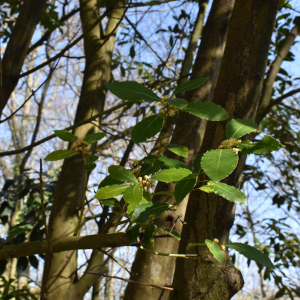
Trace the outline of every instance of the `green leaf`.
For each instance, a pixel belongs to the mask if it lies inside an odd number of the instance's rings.
[[[143,164],[141,168],[141,176],[146,175],[154,174],[155,173],[160,169],[161,169],[164,164],[165,163],[159,160],[156,160],[156,158],[157,157],[153,156],[155,158],[149,159],[147,159],[147,158],[143,160]]]
[[[208,248],[213,255],[219,262],[224,263],[226,262],[225,258],[218,244],[208,239],[206,239],[205,242]]]
[[[175,89],[174,94],[177,94],[187,90],[191,90],[196,88],[198,87],[205,82],[208,78],[200,78],[192,80],[186,82],[179,86]]]
[[[84,160],[85,159],[80,158],[82,159],[78,158],[76,158],[75,161],[77,163]]]
[[[94,197],[95,198],[99,200],[106,199],[118,196],[122,194],[128,187],[127,185],[111,185],[109,186],[108,186],[98,189]]]
[[[248,133],[252,132],[257,129],[257,125],[255,123],[253,119],[233,119],[227,123],[226,128],[226,135],[227,139],[233,138],[237,139]]]
[[[140,226],[141,225],[137,224],[136,225],[129,227],[126,232],[126,240],[131,243],[136,243],[137,241],[137,240],[139,233]]]
[[[103,187],[113,185],[122,183],[122,181],[116,179],[110,175],[109,175],[105,177],[101,182],[98,187],[98,189]]]
[[[137,206],[133,213],[132,217],[132,221],[135,222],[141,223],[145,223],[158,217],[165,211],[169,208],[169,204],[165,203],[156,202],[154,203],[150,202],[152,203],[147,203]]]
[[[99,133],[95,133],[87,135],[84,140],[85,141],[90,144],[97,142],[99,140],[100,140],[105,137],[106,134],[102,132],[97,132]]]
[[[85,165],[83,169],[85,171],[91,171],[95,168],[96,168],[97,165],[93,163],[88,163],[90,164]]]
[[[74,150],[56,150],[47,155],[44,159],[46,161],[54,161],[66,158],[76,153],[75,152]]]
[[[251,246],[245,244],[239,243],[228,243],[223,246],[225,246],[231,248],[237,251],[241,254],[248,258],[248,259],[253,260],[269,268],[274,269],[275,267],[271,261],[267,256],[257,249]]]
[[[143,191],[143,201],[147,201],[144,203],[148,202],[151,202],[152,201],[151,194],[149,192]]]
[[[201,166],[201,161],[203,154],[199,154],[194,160],[193,166],[195,173],[199,175],[203,173],[204,171]]]
[[[140,122],[136,124],[132,130],[131,135],[133,141],[137,144],[144,142],[149,138],[154,137],[161,129],[163,125],[164,120],[164,116],[159,114],[155,114],[151,116],[144,119]]]
[[[172,231],[170,234],[170,230],[166,229],[162,230],[169,234],[176,238],[176,239],[180,241],[181,239],[181,237],[177,231],[173,230]]]
[[[138,83],[137,82],[127,81],[128,82],[123,82],[105,83],[106,87],[115,95],[122,99],[122,100],[135,101],[146,101],[150,102],[155,101],[160,101],[160,99],[153,91]]]
[[[105,206],[119,207],[120,205],[119,201],[118,200],[114,198],[109,198],[111,199],[100,200],[100,203]]]
[[[33,268],[38,269],[39,261],[36,257],[37,256],[31,255],[33,256],[29,256],[29,261],[32,267],[35,267]]]
[[[171,99],[167,99],[164,101],[175,107],[181,109],[187,106],[188,104],[188,102],[186,100],[178,98],[169,98]]]
[[[160,171],[152,176],[151,179],[154,180],[165,182],[172,182],[177,181],[182,179],[192,173],[191,172],[191,171],[187,169],[180,168],[176,169],[175,168],[171,168],[169,169],[165,169]]]
[[[195,175],[192,174],[182,179],[176,184],[175,188],[175,192],[174,194],[176,202],[179,205],[184,199],[193,189],[196,184],[197,181]]]
[[[60,138],[60,139],[64,141],[75,142],[77,141],[77,137],[71,133],[66,130],[54,130],[55,135]]]
[[[89,155],[89,163],[92,163],[98,160],[99,156],[95,155],[91,155],[90,157]]]
[[[164,165],[168,168],[182,168],[189,169],[184,163],[180,161],[175,159],[171,159],[164,156],[160,156],[159,159],[160,161],[164,162]]]
[[[193,247],[198,246],[206,246],[206,243],[189,243],[186,248],[186,252],[187,251]]]
[[[138,205],[134,205],[130,204],[127,206],[127,210],[128,214],[129,214],[135,210],[137,206],[143,204],[151,202],[151,197],[149,193],[144,191],[143,190],[143,195],[142,199]]]
[[[232,186],[230,186],[224,183],[209,181],[206,186],[201,187],[200,190],[201,190],[208,193],[212,192],[232,202],[238,203],[239,204],[243,204],[247,205],[247,198],[244,193]]]
[[[118,180],[131,183],[137,183],[138,181],[136,177],[128,170],[121,166],[113,165],[108,168],[108,170],[111,176]]]
[[[284,148],[285,146],[280,143],[275,139],[271,136],[265,135],[263,139],[260,141],[256,143],[252,143],[249,141],[242,142],[237,145],[240,150],[243,154],[264,154],[269,153],[276,150],[280,148]]]
[[[30,230],[26,227],[25,226],[21,227],[16,228],[9,233],[5,241],[7,242],[13,238],[17,235],[25,231],[26,231]]]
[[[126,202],[133,205],[137,205],[141,202],[143,195],[142,183],[137,183],[135,184],[130,186],[123,194],[123,195],[125,202]]]
[[[201,160],[201,165],[205,172],[212,180],[219,181],[231,174],[236,167],[238,162],[238,155],[233,150],[229,149],[217,149],[206,152],[203,156]]]
[[[174,192],[170,191],[159,191],[161,192],[157,192],[152,194],[153,196],[158,195],[168,195],[172,197],[174,197]]]
[[[153,235],[155,231],[155,227],[153,223],[154,222],[150,222],[146,228],[144,234],[144,239],[143,241],[146,246],[150,248],[153,248],[154,246],[154,242]]]
[[[191,114],[203,119],[214,121],[220,121],[224,120],[228,118],[228,115],[226,111],[220,106],[213,103],[207,102],[195,102],[197,103],[192,103],[187,105],[186,107],[181,110],[183,110],[190,113]]]
[[[188,148],[184,146],[176,145],[172,144],[168,144],[167,147],[170,151],[180,156],[182,156],[186,158],[188,157]]]

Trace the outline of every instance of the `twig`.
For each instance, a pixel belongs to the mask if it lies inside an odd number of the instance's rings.
[[[142,246],[138,247],[142,250],[147,252],[153,254],[161,256],[178,257],[183,258],[189,259],[187,258],[195,259],[200,258],[203,256],[196,254],[171,254],[158,252],[147,249]]]
[[[172,291],[174,291],[174,289],[172,288],[161,286],[149,284],[139,282],[127,279],[120,277],[109,275],[99,273],[89,272],[84,272],[87,274],[96,275],[111,278],[118,279],[135,284],[137,284],[147,286],[155,287],[161,289]]]

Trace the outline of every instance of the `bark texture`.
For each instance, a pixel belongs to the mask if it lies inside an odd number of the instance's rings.
[[[233,0],[215,0],[203,32],[201,44],[199,48],[191,79],[205,77],[209,77],[208,81],[199,88],[187,94],[186,98],[189,102],[206,101],[210,101],[215,83],[219,72],[226,40],[227,28],[228,21],[233,7]],[[139,250],[138,251],[132,267],[132,272],[139,274],[131,276],[132,280],[158,285],[169,286],[171,285],[175,267],[175,259],[167,257],[158,256]],[[189,157],[184,161],[187,165],[191,166],[195,157],[199,151],[202,139],[201,132],[201,120],[198,118],[186,113],[181,113],[178,118],[171,143],[183,145],[187,146],[189,150]],[[145,299],[149,300],[166,299],[169,294],[165,290],[161,299],[162,291],[153,287],[138,286],[129,283],[125,292],[124,300],[140,300]],[[188,197],[186,197],[175,212],[168,211],[156,220],[156,225],[160,228],[169,230],[180,213],[184,218]],[[169,253],[177,253],[179,244],[177,240],[173,238],[166,238],[164,239],[156,239],[155,244],[154,251]],[[174,185],[162,183],[156,188],[160,190],[174,190]],[[182,226],[181,222],[177,222],[174,229],[181,234]],[[166,201],[166,196],[156,197],[155,201]],[[174,204],[174,198],[170,198],[169,202]],[[180,157],[172,157],[178,159]]]
[[[214,103],[221,105],[229,113],[229,119],[223,122],[209,122],[206,129],[204,139],[200,153],[204,153],[208,150],[217,148],[225,138],[225,125],[232,118],[246,119],[254,117],[260,96],[270,42],[279,0],[264,1],[250,0],[251,1],[236,0],[229,26],[226,47],[218,80],[214,94]],[[173,285],[176,291],[171,293],[170,299],[216,299],[224,300],[229,299],[243,287],[243,280],[239,271],[234,268],[227,255],[227,261],[224,265],[211,258],[208,251],[205,247],[191,248],[188,253],[199,253],[204,259],[194,260],[177,260]],[[214,194],[207,194],[199,190],[190,194],[190,197],[185,220],[188,224],[183,231],[179,251],[183,254],[188,243],[202,242],[206,239],[218,238],[221,245],[228,241],[229,232],[234,221],[235,204],[224,199]],[[240,156],[240,160],[237,168],[224,182],[239,188],[246,156]]]
[[[34,32],[37,25],[40,20],[42,12],[46,2],[46,0],[25,0],[23,4],[15,25],[4,55],[2,63],[2,92],[0,96],[0,116],[10,96],[18,82],[18,77],[20,73]]]
[[[79,122],[103,111],[104,104],[107,91],[103,83],[111,81],[111,63],[112,53],[115,41],[115,32],[99,51],[94,51],[103,43],[104,38],[101,34],[101,24],[88,32],[84,38],[84,48],[86,59],[83,82],[75,119],[75,123]],[[51,239],[73,235],[78,221],[78,211],[80,210],[83,193],[83,184],[84,180],[83,163],[75,163],[75,157],[65,159],[62,169],[54,198],[49,224],[49,233]],[[51,264],[48,256],[45,263],[43,283],[48,300],[53,299],[69,299],[70,293],[74,296],[72,299],[79,299],[84,296],[71,289],[76,276],[77,258],[76,251],[69,251],[56,254],[54,254]],[[96,0],[81,0],[80,3],[81,8],[80,13],[83,30],[84,31],[92,25],[99,16],[99,13]],[[110,13],[105,34],[108,34],[112,32],[123,14],[126,1],[115,1],[114,10]],[[99,131],[97,127],[89,123],[83,126],[75,128],[73,132],[79,140],[83,140],[86,135]],[[72,149],[75,147],[74,143],[70,143],[68,148]],[[88,150],[94,152],[96,146],[95,144]],[[103,265],[99,263],[99,269]]]

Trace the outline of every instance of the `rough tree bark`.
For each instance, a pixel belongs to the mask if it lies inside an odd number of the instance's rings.
[[[100,50],[95,52],[96,49],[104,42],[105,36],[101,36],[102,30],[101,25],[95,27],[84,36],[84,48],[86,59],[83,82],[75,119],[74,123],[84,120],[102,111],[103,109],[107,90],[103,83],[111,81],[111,63],[112,53],[115,41],[115,32]],[[75,156],[65,160],[62,168],[53,202],[53,206],[49,222],[49,233],[51,239],[73,235],[78,221],[78,212],[81,207],[81,201],[83,194],[83,184],[84,180],[83,163],[75,163]],[[60,253],[54,254],[52,260],[48,254],[45,263],[42,290],[46,291],[47,299],[71,299],[69,295],[73,294],[72,299],[81,299],[88,289],[87,284],[83,287],[80,280],[76,283],[76,289],[73,283],[76,277],[77,257],[76,251],[69,251]],[[80,13],[83,30],[84,31],[92,25],[99,16],[99,11],[96,0],[81,0],[80,3],[81,8]],[[123,14],[126,1],[123,1],[115,1],[109,5],[114,5],[114,8],[109,15],[109,20],[106,27],[105,34],[112,33]],[[83,140],[87,134],[98,131],[97,127],[89,123],[77,128],[73,132],[79,140]],[[98,266],[95,270],[99,271],[102,267],[101,259]],[[75,147],[74,143],[70,143],[68,148],[72,149]],[[94,145],[88,150],[94,152],[96,146]]]
[[[206,24],[203,30],[202,39],[192,73],[191,79],[206,77],[210,78],[199,88],[194,90],[185,97],[190,102],[211,101],[214,88],[220,68],[226,39],[228,22],[233,6],[234,0],[215,0],[210,13]],[[175,266],[175,261],[173,258],[158,256],[138,250],[135,260],[132,267],[132,272],[137,275],[130,276],[132,280],[159,285],[170,286],[174,272]],[[189,150],[189,156],[184,162],[190,167],[200,148],[202,137],[201,120],[186,113],[181,113],[178,118],[171,143],[183,145],[187,146]],[[155,300],[159,299],[162,291],[153,287],[147,287],[140,285],[134,285],[129,283],[125,292],[124,300]],[[185,215],[188,196],[186,199],[181,203],[176,212],[169,211],[165,213],[157,219],[156,224],[159,228],[166,229],[170,229],[172,224],[179,214]],[[156,239],[155,244],[154,251],[169,253],[177,253],[179,244],[177,240],[172,238],[166,238],[164,239]],[[170,184],[161,184],[157,189],[174,190],[174,185]],[[180,233],[182,229],[182,224],[178,221],[174,229]],[[157,197],[155,201],[165,201],[166,197]],[[164,295],[162,299],[166,299],[168,293],[164,290]],[[168,200],[173,203],[175,199]]]
[[[279,0],[263,1],[252,0],[246,1],[236,0],[229,26],[226,47],[219,76],[214,95],[214,103],[218,104],[225,108],[230,118],[222,122],[209,122],[205,132],[205,136],[200,153],[204,153],[208,150],[217,148],[225,138],[225,125],[232,118],[246,119],[254,117],[260,96],[266,65],[269,47]],[[243,285],[243,280],[239,271],[234,268],[226,252],[227,262],[222,264],[213,259],[205,259],[209,251],[204,246],[188,250],[189,254],[196,251],[204,258],[197,260],[177,260],[173,285],[176,291],[171,293],[170,299],[218,299],[223,300],[230,299]],[[234,220],[235,204],[224,199],[214,194],[207,194],[199,191],[191,193],[185,219],[188,224],[183,230],[179,251],[184,253],[188,243],[202,242],[206,239],[218,238],[221,244],[226,243]],[[239,187],[246,157],[242,155],[237,168],[225,181],[227,184]]]

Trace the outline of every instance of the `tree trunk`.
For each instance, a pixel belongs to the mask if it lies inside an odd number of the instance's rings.
[[[227,32],[227,26],[233,5],[234,0],[215,0],[206,24],[203,31],[201,44],[199,48],[191,79],[205,77],[209,78],[206,83],[186,95],[186,99],[190,102],[207,101],[211,101],[213,91],[220,68]],[[138,250],[135,260],[132,267],[132,273],[137,275],[132,275],[130,279],[142,282],[163,286],[170,286],[174,272],[175,266],[175,262],[174,258],[158,256]],[[203,136],[200,135],[201,129],[201,120],[198,118],[183,112],[179,116],[171,143],[183,145],[187,146],[189,150],[189,157],[184,162],[191,167],[193,161],[199,150]],[[125,292],[124,300],[158,300],[162,292],[157,288],[131,284],[129,283]],[[187,196],[175,212],[168,211],[156,220],[156,224],[159,228],[166,229],[170,229],[178,214],[182,214],[184,218],[187,202]],[[177,240],[173,238],[166,238],[164,239],[156,239],[155,244],[154,251],[169,253],[177,253],[179,244]],[[158,189],[170,190],[174,189],[174,185],[170,184],[159,184]],[[180,233],[182,229],[182,223],[178,221],[174,229]],[[165,201],[166,197],[161,196],[154,199],[158,201]],[[165,291],[162,299],[166,299],[169,292]],[[174,203],[174,197],[169,201]]]
[[[279,0],[263,1],[251,0],[247,1],[236,0],[230,21],[225,51],[219,76],[214,95],[214,103],[218,104],[225,108],[229,115],[229,119],[223,122],[209,122],[205,132],[205,136],[200,153],[204,153],[208,150],[217,148],[225,138],[225,125],[232,118],[246,119],[254,117],[260,96],[270,42]],[[227,262],[222,264],[215,260],[207,257],[209,250],[205,247],[191,248],[190,253],[197,251],[203,258],[198,260],[177,260],[173,285],[176,291],[171,293],[170,299],[216,299],[224,300],[229,299],[243,287],[243,280],[239,271],[235,269],[230,260],[227,253]],[[214,194],[207,194],[199,191],[191,193],[185,219],[188,224],[184,227],[179,249],[180,253],[186,253],[185,249],[188,243],[204,242],[207,238],[211,239],[218,238],[221,244],[228,242],[229,232],[234,221],[235,204],[224,199]],[[227,184],[239,187],[246,158],[243,154],[237,168],[225,181]]]
[[[104,42],[104,37],[101,37],[101,24],[87,33],[84,38],[84,48],[86,59],[81,95],[78,105],[74,124],[102,111],[103,109],[107,90],[103,83],[111,81],[111,63],[112,53],[115,41],[115,32],[106,43],[99,51],[94,51]],[[65,159],[59,179],[53,203],[49,224],[49,230],[50,238],[53,239],[60,237],[73,235],[78,221],[78,212],[81,207],[81,201],[83,194],[83,184],[84,180],[83,163],[75,163],[75,157],[71,158]],[[69,299],[70,293],[78,299],[82,298],[89,288],[86,283],[84,287],[77,282],[75,291],[72,285],[76,276],[77,258],[76,250],[67,252],[57,253],[53,255],[52,262],[49,256],[46,257],[43,280],[43,290],[47,296],[47,300],[54,299]],[[83,31],[91,26],[99,16],[97,4],[97,0],[80,0],[81,9],[80,13]],[[124,11],[126,1],[118,1],[114,10],[110,13],[109,20],[106,27],[106,34],[111,33],[115,28]],[[91,124],[85,125],[77,128],[72,132],[82,141],[86,135],[98,131],[97,127]],[[75,147],[74,143],[70,143],[68,148],[72,149]],[[94,145],[88,150],[93,152],[96,146]],[[103,266],[100,263],[99,268]]]

